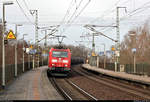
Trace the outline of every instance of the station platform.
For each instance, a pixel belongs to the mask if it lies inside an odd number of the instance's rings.
[[[105,75],[117,78],[126,80],[135,82],[140,83],[147,85],[150,85],[150,77],[144,76],[134,75],[123,72],[116,72],[108,70],[102,69],[103,68],[98,68],[94,66],[90,66],[89,64],[84,64],[83,63],[82,68],[84,68],[88,70],[94,71]]]
[[[0,91],[0,100],[64,100],[55,89],[49,81],[48,77],[47,76],[47,66],[43,66],[45,67],[41,67],[34,69],[36,70],[31,70],[22,74],[22,75],[16,78],[11,84],[7,86],[4,90]]]

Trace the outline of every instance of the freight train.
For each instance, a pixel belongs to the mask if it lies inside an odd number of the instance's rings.
[[[54,75],[68,75],[69,71],[70,73],[71,63],[71,53],[70,49],[60,49],[56,48],[58,49],[52,48],[51,48],[49,52],[48,68],[48,70],[49,74]]]

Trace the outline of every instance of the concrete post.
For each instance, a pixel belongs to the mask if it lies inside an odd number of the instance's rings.
[[[97,56],[97,68],[99,68],[99,56]]]

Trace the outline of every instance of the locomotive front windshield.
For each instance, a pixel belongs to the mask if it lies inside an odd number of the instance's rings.
[[[55,57],[65,57],[63,58],[68,57],[68,52],[62,51],[53,51],[52,56]]]

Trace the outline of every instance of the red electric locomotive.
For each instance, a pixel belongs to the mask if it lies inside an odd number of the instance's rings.
[[[71,64],[71,54],[70,49],[57,49],[51,48],[49,53],[49,57],[48,68],[49,66],[48,71],[49,73],[54,75],[59,74],[63,74],[67,75],[70,70]]]

